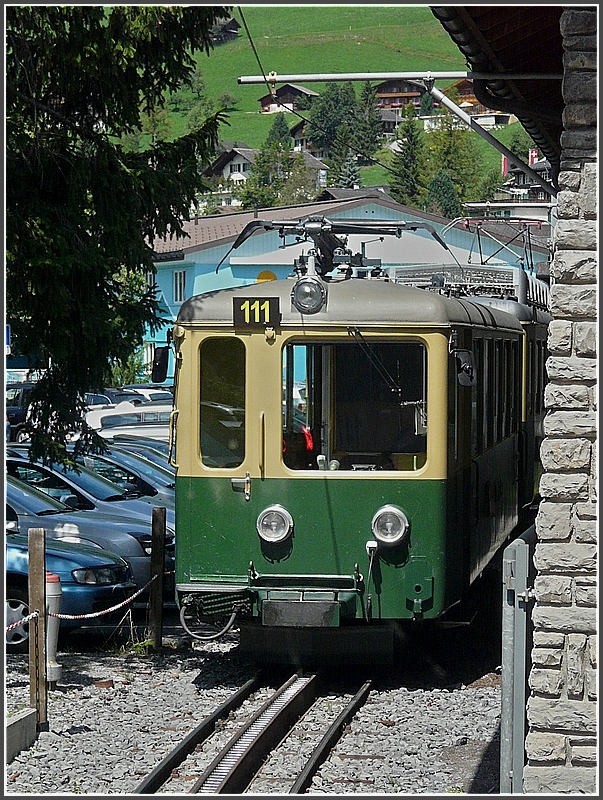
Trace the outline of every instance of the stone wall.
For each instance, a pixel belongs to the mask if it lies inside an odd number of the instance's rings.
[[[535,555],[534,643],[529,681],[531,693],[528,703],[527,764],[523,773],[524,793],[596,793],[596,644],[597,586],[596,471],[597,214],[596,118],[597,114],[597,12],[595,7],[565,7],[560,23],[564,50],[563,94],[565,103],[558,201],[558,220],[554,236],[551,297],[553,320],[549,328],[547,371],[545,438],[541,452],[544,471],[539,489],[542,499],[536,522],[538,538]]]

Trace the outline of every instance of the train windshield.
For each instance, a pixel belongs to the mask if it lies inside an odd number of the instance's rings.
[[[358,333],[354,341],[342,343],[293,343],[286,346],[283,357],[283,460],[290,469],[363,470],[414,470],[424,465],[426,458],[427,415],[426,367],[426,347],[418,341],[381,342],[367,341]]]
[[[243,462],[245,455],[245,349],[242,341],[232,338],[210,338],[203,342],[200,352],[200,450],[203,464],[210,467],[224,468],[237,467]]]

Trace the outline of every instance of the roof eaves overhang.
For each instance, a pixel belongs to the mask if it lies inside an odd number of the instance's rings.
[[[430,6],[431,11],[466,58],[471,71],[486,73],[501,73],[501,79],[473,79],[476,97],[485,107],[514,114],[551,163],[554,184],[560,167],[563,100],[559,75],[563,73],[563,51],[560,27],[561,6]],[[504,76],[523,74],[551,75],[551,79],[539,77],[522,79]]]

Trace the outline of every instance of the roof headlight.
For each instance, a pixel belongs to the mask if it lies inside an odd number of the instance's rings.
[[[325,304],[326,300],[326,289],[324,284],[317,276],[306,276],[299,279],[295,284],[291,293],[291,301],[295,308],[302,314],[314,314],[319,312]]]
[[[287,539],[293,533],[293,518],[286,509],[279,505],[274,505],[263,510],[258,517],[256,525],[258,533],[261,539],[269,543],[278,543]]]
[[[398,544],[405,539],[408,534],[409,528],[409,523],[407,518],[404,513],[394,506],[388,505],[378,510],[374,516],[371,525],[373,535],[378,542],[385,545],[393,545]]]

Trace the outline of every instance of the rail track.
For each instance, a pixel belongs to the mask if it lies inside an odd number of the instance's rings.
[[[309,787],[313,777],[343,733],[347,724],[366,700],[371,688],[370,679],[361,684],[354,693],[324,694],[322,684],[322,676],[318,673],[299,672],[292,675],[274,691],[259,674],[253,677],[187,735],[138,785],[134,794],[220,794],[266,794],[271,792],[301,794]],[[304,764],[300,770],[300,758]]]

